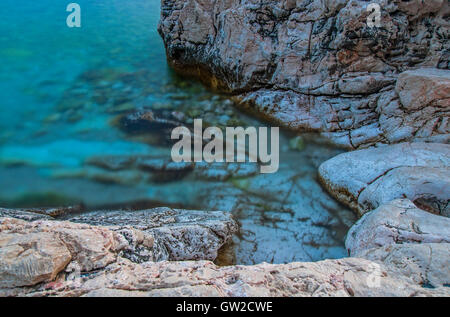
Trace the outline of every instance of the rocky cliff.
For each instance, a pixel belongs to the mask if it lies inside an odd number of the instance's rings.
[[[449,141],[450,88],[449,53],[450,45],[448,16],[450,12],[448,0],[418,1],[380,0],[381,18],[379,27],[370,27],[367,22],[370,13],[367,9],[368,2],[355,0],[297,0],[267,1],[163,0],[159,31],[164,41],[169,62],[178,72],[198,78],[213,88],[233,94],[240,105],[277,124],[298,131],[317,131],[328,137],[334,143],[350,149],[370,146],[379,143],[397,143],[403,141],[431,141],[444,143]]]

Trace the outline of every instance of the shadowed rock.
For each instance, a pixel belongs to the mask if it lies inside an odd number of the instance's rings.
[[[198,78],[211,87],[232,93],[240,105],[277,124],[298,131],[319,131],[334,143],[350,149],[365,147],[380,143],[395,143],[403,141],[416,141],[449,142],[450,126],[448,121],[450,93],[449,88],[448,51],[450,47],[446,37],[450,27],[446,20],[449,10],[448,1],[381,1],[381,27],[368,27],[367,1],[357,0],[327,1],[239,1],[187,0],[179,1],[163,0],[159,31],[164,41],[169,62],[176,71]]]
[[[86,223],[93,225],[121,227],[125,226],[129,226],[147,233],[153,236],[159,248],[166,251],[168,255],[157,260],[198,260],[202,259],[213,260],[217,257],[217,252],[232,236],[238,229],[237,225],[229,213],[218,211],[195,211],[165,208],[155,208],[155,209],[136,211],[105,211],[91,212],[67,219],[73,222]]]

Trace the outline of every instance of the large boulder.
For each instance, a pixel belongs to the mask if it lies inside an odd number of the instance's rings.
[[[397,198],[407,198],[413,201],[419,200],[427,204],[438,213],[444,215],[448,213],[448,203],[450,196],[448,189],[450,184],[450,145],[445,144],[421,143],[403,143],[376,148],[366,149],[341,154],[323,163],[319,168],[319,176],[322,183],[330,193],[340,201],[348,205],[359,213],[363,214],[383,204]],[[437,206],[432,208],[434,202]]]
[[[418,208],[410,201],[406,199],[400,199],[384,205],[364,215],[348,232],[346,242],[346,247],[350,256],[359,256],[364,250],[386,246],[394,244],[420,243],[445,243],[449,251],[448,247],[450,242],[450,219],[445,217],[431,214]]]
[[[169,62],[178,72],[197,77],[213,88],[233,93],[242,107],[255,111],[263,117],[285,127],[298,131],[319,131],[334,143],[349,148],[359,148],[381,143],[395,143],[403,141],[422,141],[447,142],[450,136],[449,113],[449,41],[446,40],[450,27],[446,17],[449,11],[448,1],[379,1],[381,12],[380,27],[371,27],[368,23],[367,1],[359,0],[326,1],[322,0],[243,1],[187,0],[178,1],[163,0],[159,31],[164,41]],[[427,92],[421,98],[414,98],[422,92]]]

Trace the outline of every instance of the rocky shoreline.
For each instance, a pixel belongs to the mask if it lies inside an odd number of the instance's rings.
[[[230,94],[242,108],[296,132],[316,132],[332,143],[353,151],[336,156],[320,165],[318,175],[320,182],[332,196],[355,211],[361,218],[350,228],[345,243],[349,258],[313,262],[219,266],[213,263],[238,231],[238,224],[229,213],[221,211],[194,211],[165,208],[135,211],[99,211],[77,214],[70,210],[36,210],[0,209],[0,296],[450,296],[450,191],[450,116],[449,23],[445,20],[450,11],[447,1],[433,0],[430,6],[418,1],[383,1],[382,27],[374,30],[366,25],[365,1],[352,0],[326,1],[264,1],[163,0],[159,31],[165,43],[169,63],[176,70],[186,75],[197,77],[213,88]],[[220,194],[235,199],[235,193],[224,190]],[[144,165],[154,171],[154,163]],[[188,166],[200,172],[201,167]]]
[[[70,221],[62,221],[20,210],[0,210],[0,296],[450,296],[449,283],[449,266],[450,220],[436,216],[431,220],[407,200],[396,200],[367,214],[350,230],[346,245],[352,257],[318,262],[298,262],[277,265],[264,263],[252,266],[218,266],[209,261],[188,261],[215,258],[220,247],[228,241],[238,228],[228,213],[175,210],[165,208],[134,212],[117,211],[109,213],[95,212],[69,218]],[[33,217],[44,220],[24,221]],[[83,222],[92,222],[103,225],[90,225]]]
[[[241,106],[272,122],[295,131],[315,131],[326,137],[333,143],[348,149],[362,148],[379,144],[418,141],[449,143],[449,96],[450,78],[448,66],[450,44],[448,40],[449,24],[446,20],[450,9],[447,1],[436,0],[425,6],[422,1],[379,1],[382,11],[381,28],[370,28],[367,23],[366,1],[349,0],[331,1],[232,1],[168,1],[162,1],[162,13],[159,29],[164,41],[169,62],[178,72],[197,77],[210,87],[231,93]]]

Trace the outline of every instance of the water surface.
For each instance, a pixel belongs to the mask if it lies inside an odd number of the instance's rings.
[[[158,171],[153,167],[155,160],[170,160],[170,146],[165,138],[168,131],[146,131],[132,134],[121,126],[122,117],[139,110],[154,110],[160,117],[175,116],[189,125],[194,118],[202,118],[209,125],[230,126],[266,125],[238,111],[227,97],[213,94],[196,82],[176,76],[167,66],[163,44],[156,30],[159,17],[159,0],[118,0],[78,1],[82,9],[82,28],[66,27],[66,1],[55,0],[21,1],[1,0],[0,5],[0,180],[0,205],[8,207],[31,207],[82,204],[88,209],[128,207],[175,206],[187,208],[216,209],[232,212],[241,224],[242,229],[229,250],[228,260],[239,263],[306,261],[346,256],[343,241],[345,233],[354,220],[353,214],[330,198],[317,183],[317,166],[324,160],[337,154],[339,150],[319,144],[312,139],[283,133],[280,140],[281,162],[279,173],[263,176],[247,166],[198,166],[194,170],[174,171]]]

